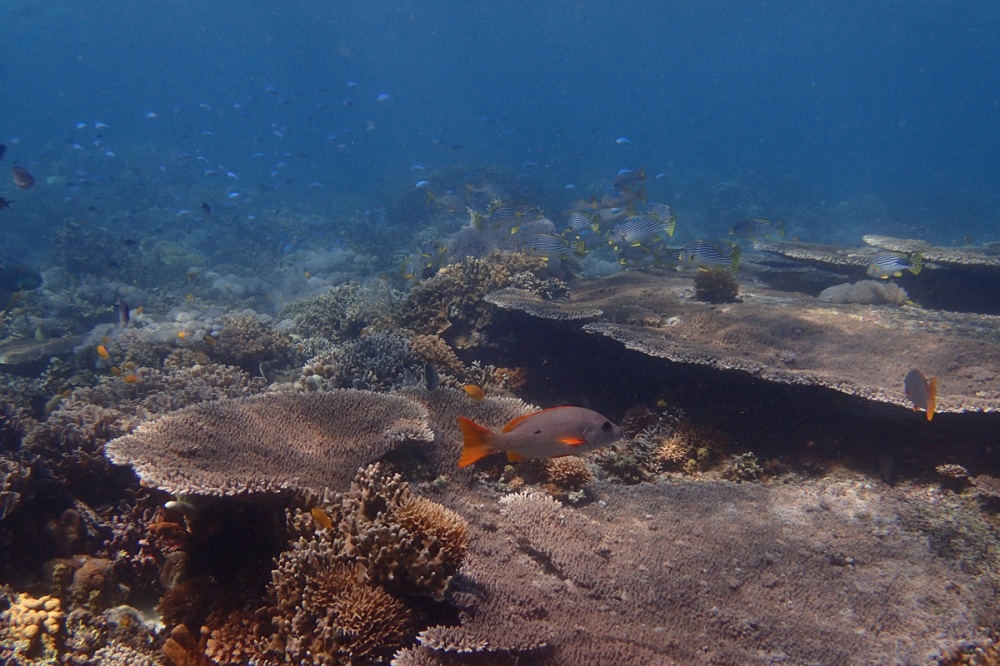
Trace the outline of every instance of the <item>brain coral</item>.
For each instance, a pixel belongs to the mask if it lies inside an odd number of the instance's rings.
[[[391,451],[397,443],[405,441],[427,442],[433,440],[425,408],[403,397],[362,391],[340,390],[314,394],[274,392],[248,399],[223,400],[189,407],[139,427],[133,434],[108,442],[104,452],[116,465],[132,464],[143,483],[177,494],[227,495],[293,489],[347,486],[354,470]]]

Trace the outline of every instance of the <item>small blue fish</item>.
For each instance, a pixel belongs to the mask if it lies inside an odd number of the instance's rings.
[[[377,95],[376,100],[378,102],[383,103],[391,100],[393,98],[388,94],[384,93]]]
[[[626,137],[623,136],[616,139],[616,144],[621,145],[633,145],[633,142]]]
[[[923,257],[918,252],[911,255],[892,252],[879,252],[873,258],[866,271],[868,276],[883,279],[890,277],[901,277],[905,269],[916,275],[923,269]]]
[[[419,189],[425,188],[431,185],[431,182],[427,180],[419,180],[415,185],[416,188]]]

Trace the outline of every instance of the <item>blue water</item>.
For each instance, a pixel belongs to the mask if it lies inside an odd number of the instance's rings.
[[[646,167],[648,197],[695,210],[704,209],[718,183],[737,182],[759,194],[769,216],[790,218],[799,235],[812,240],[858,241],[866,231],[916,237],[943,244],[998,239],[1000,210],[1000,6],[992,2],[728,2],[668,3],[598,2],[269,2],[213,3],[175,0],[168,2],[4,2],[0,7],[1,142],[7,144],[0,195],[15,200],[15,213],[1,211],[8,252],[45,253],[46,234],[73,217],[94,224],[155,206],[165,211],[194,211],[161,224],[192,226],[202,201],[251,221],[273,210],[336,217],[368,209],[367,223],[378,224],[378,210],[432,171],[451,165],[490,163],[502,166],[533,184],[526,194],[565,204],[600,193],[619,169]],[[846,230],[836,204],[873,196],[886,205]],[[16,191],[7,174],[13,161],[31,168],[40,185],[31,191]]]

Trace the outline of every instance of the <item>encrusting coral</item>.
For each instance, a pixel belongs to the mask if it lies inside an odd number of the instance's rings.
[[[23,658],[41,657],[53,660],[58,653],[58,647],[63,631],[63,613],[60,599],[48,595],[38,598],[21,593],[9,608],[0,614],[0,657],[7,661]],[[12,647],[9,654],[3,654]]]

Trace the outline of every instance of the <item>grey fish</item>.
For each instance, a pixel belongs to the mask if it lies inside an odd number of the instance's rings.
[[[936,409],[937,381],[936,377],[932,377],[928,380],[918,369],[912,369],[907,374],[904,380],[904,390],[907,396],[913,404],[914,411],[922,410],[926,412],[926,417],[928,421],[932,419]]]

